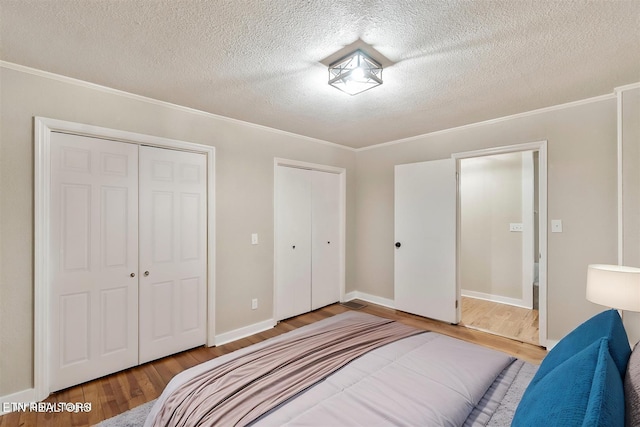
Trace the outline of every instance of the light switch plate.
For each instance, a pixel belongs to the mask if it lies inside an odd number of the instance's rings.
[[[251,241],[252,245],[257,245],[258,243],[258,235],[257,233],[253,233],[251,236]]]
[[[555,233],[559,233],[563,232],[562,220],[558,220],[551,220],[551,232]]]
[[[521,223],[510,223],[509,231],[512,232],[522,232],[523,230],[523,224]]]

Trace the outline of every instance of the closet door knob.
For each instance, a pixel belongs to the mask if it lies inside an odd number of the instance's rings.
[[[293,244],[292,249],[295,249],[297,247],[294,245]]]
[[[130,276],[130,277],[134,278],[135,277],[135,273],[131,273]]]
[[[330,244],[330,241],[327,241],[327,244]]]
[[[145,278],[147,275],[148,277],[150,273],[148,272],[150,271],[145,271],[144,274]]]
[[[400,242],[396,242],[395,245],[396,248],[400,248],[401,247],[401,243]]]

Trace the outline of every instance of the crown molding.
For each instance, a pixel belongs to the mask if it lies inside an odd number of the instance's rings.
[[[436,131],[401,139],[364,147],[359,148],[354,151],[358,152],[415,141],[427,137],[450,133],[456,131],[494,124],[514,119],[521,118],[578,106],[602,101],[615,99],[616,95],[613,93],[585,99],[552,106],[515,114],[459,126]]]
[[[614,88],[614,92],[618,93],[620,92],[632,90],[636,89],[640,89],[640,82],[636,82],[638,83],[634,83],[618,87]]]
[[[14,70],[78,86],[109,93],[188,113],[195,114],[240,125],[283,135],[302,139],[311,142],[342,149],[353,152],[358,152],[415,141],[423,138],[481,126],[494,124],[514,119],[531,116],[606,100],[615,99],[618,92],[640,88],[640,82],[614,88],[614,93],[593,97],[529,111],[445,129],[410,137],[359,148],[355,148],[332,142],[236,119],[148,97],[57,74],[5,61],[0,60],[0,67]]]
[[[112,94],[139,101],[179,111],[224,121],[242,126],[248,127],[287,136],[301,139],[311,142],[351,151],[357,151],[354,148],[328,141],[294,133],[266,126],[224,116],[152,98],[108,87],[78,79],[57,74],[22,65],[0,60],[0,67],[33,75],[77,86]]]

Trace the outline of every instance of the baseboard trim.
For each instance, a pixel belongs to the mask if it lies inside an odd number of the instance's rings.
[[[276,325],[276,321],[272,319],[269,319],[264,321],[234,330],[220,334],[215,336],[215,345],[217,346],[221,345],[259,333],[272,328]]]
[[[381,297],[369,294],[359,291],[353,291],[345,294],[344,299],[346,301],[357,299],[383,306],[390,308],[395,309],[395,304],[394,300]]]
[[[547,350],[547,351],[551,351],[559,342],[559,340],[546,340],[546,344],[545,342],[544,345],[541,343]]]
[[[14,404],[23,403],[27,403],[36,402],[36,393],[35,388],[31,388],[8,395],[0,396],[0,415],[3,415],[15,411],[19,408]]]
[[[523,299],[518,299],[496,295],[488,294],[480,292],[465,290],[461,290],[461,296],[466,297],[484,300],[514,306],[527,309],[531,309],[533,308],[526,305]]]

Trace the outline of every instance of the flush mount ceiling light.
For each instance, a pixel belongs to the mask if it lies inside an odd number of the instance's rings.
[[[359,49],[337,61],[332,63],[329,67],[329,79],[328,84],[351,95],[355,95],[362,92],[382,84],[382,65],[376,61]]]

